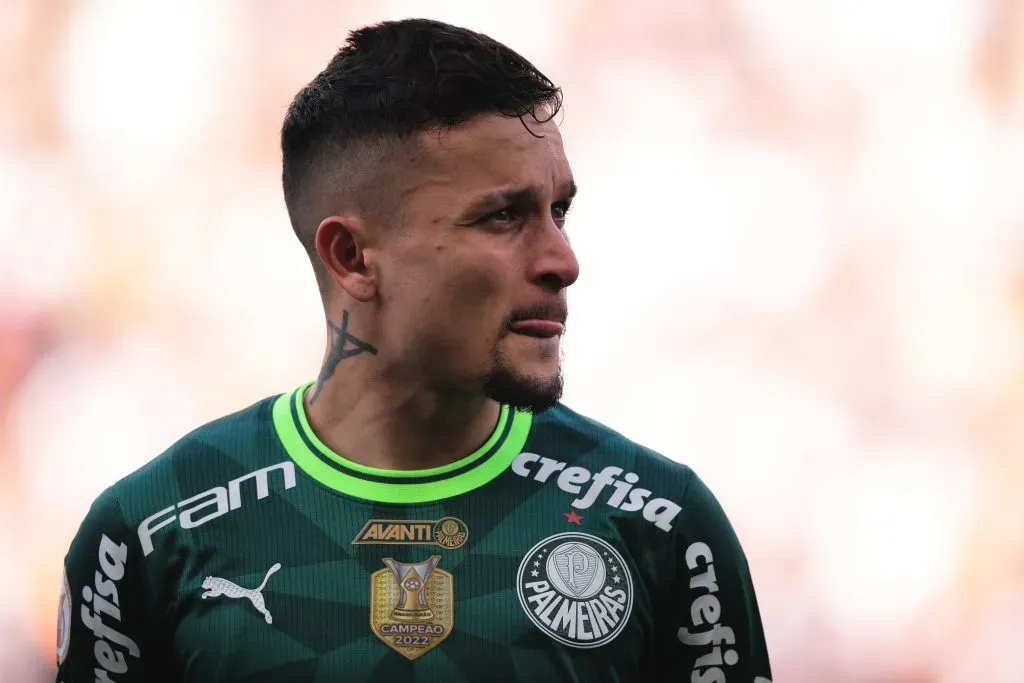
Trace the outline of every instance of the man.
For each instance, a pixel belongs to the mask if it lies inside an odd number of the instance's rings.
[[[406,20],[356,30],[325,70],[294,98],[282,130],[284,194],[295,232],[313,262],[326,313],[329,345],[317,380],[201,427],[99,496],[67,553],[58,645],[59,681],[91,681],[644,681],[661,680],[766,682],[771,674],[754,590],[742,548],[716,499],[692,471],[561,405],[560,341],[567,315],[566,290],[577,279],[578,267],[564,225],[576,189],[555,120],[561,91],[524,58],[486,36],[433,21]]]

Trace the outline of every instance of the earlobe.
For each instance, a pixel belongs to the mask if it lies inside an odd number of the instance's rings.
[[[363,231],[361,222],[355,217],[331,216],[322,221],[318,227],[315,237],[316,250],[325,268],[338,286],[355,299],[362,302],[370,301],[374,297],[376,288],[371,270],[367,267],[363,245]]]

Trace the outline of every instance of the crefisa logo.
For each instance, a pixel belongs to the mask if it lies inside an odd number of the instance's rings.
[[[522,608],[535,625],[556,641],[576,648],[594,648],[605,644],[617,637],[628,621],[633,606],[633,583],[628,567],[619,552],[607,542],[593,535],[576,532],[567,532],[550,536],[534,546],[523,558],[517,574],[517,590]]]

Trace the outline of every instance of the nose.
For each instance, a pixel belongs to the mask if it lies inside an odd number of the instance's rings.
[[[535,253],[529,278],[550,292],[555,293],[570,286],[579,278],[579,264],[566,232],[554,220],[549,217],[540,228],[535,245]]]

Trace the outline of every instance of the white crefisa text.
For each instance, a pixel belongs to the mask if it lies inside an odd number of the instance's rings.
[[[667,499],[658,497],[650,498],[653,494],[651,490],[636,486],[639,481],[638,475],[632,472],[623,473],[623,468],[608,465],[595,474],[581,466],[569,466],[564,462],[545,457],[534,453],[524,452],[515,457],[511,469],[515,474],[544,484],[554,473],[558,473],[556,483],[561,490],[573,494],[580,494],[584,484],[588,484],[586,491],[570,503],[577,509],[585,509],[591,507],[606,488],[612,487],[604,504],[628,512],[642,511],[643,517],[660,529],[670,532],[674,520],[681,510],[681,506]],[[622,474],[621,480],[616,478]]]
[[[98,549],[99,570],[95,572],[94,587],[87,585],[82,588],[81,622],[96,636],[93,650],[97,665],[94,671],[96,681],[112,683],[118,679],[109,676],[124,674],[129,670],[125,653],[137,659],[141,655],[139,645],[112,626],[121,622],[121,605],[118,592],[118,582],[124,578],[129,546],[124,543],[118,544],[103,534]]]
[[[728,683],[726,667],[736,665],[739,661],[739,653],[728,646],[736,645],[736,637],[732,628],[721,624],[722,606],[717,596],[719,588],[715,571],[714,557],[709,546],[703,542],[695,542],[688,546],[684,556],[687,568],[692,572],[689,578],[689,590],[699,592],[690,605],[689,616],[693,623],[694,631],[687,626],[680,627],[677,632],[678,641],[688,646],[699,648],[700,656],[696,657],[691,674],[691,683]]]

